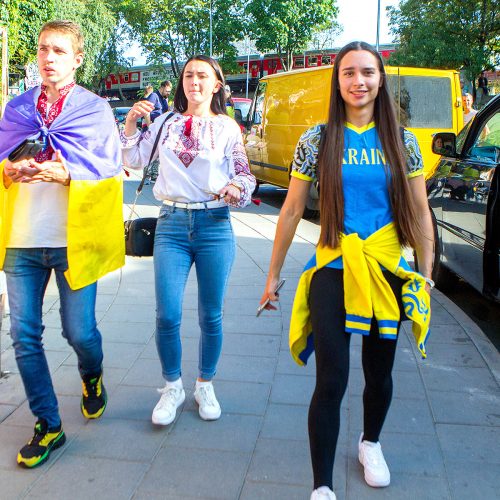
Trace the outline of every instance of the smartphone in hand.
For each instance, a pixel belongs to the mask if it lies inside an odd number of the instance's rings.
[[[270,302],[269,298],[267,298],[264,303],[263,303],[258,306],[256,316],[258,317],[269,303]],[[278,284],[274,292],[275,293],[276,293],[281,289],[284,284],[286,280],[284,279],[282,279]]]

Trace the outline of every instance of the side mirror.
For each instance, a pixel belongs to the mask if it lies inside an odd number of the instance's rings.
[[[442,132],[434,134],[432,141],[432,149],[433,153],[449,157],[456,157],[456,137],[454,133],[449,133]]]

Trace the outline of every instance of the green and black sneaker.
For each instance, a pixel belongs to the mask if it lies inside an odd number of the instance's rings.
[[[38,419],[35,425],[33,438],[19,452],[17,458],[17,462],[21,467],[32,468],[42,464],[49,458],[51,451],[60,447],[66,442],[66,437],[61,424],[56,428],[48,429],[47,422],[43,419]]]
[[[85,375],[82,379],[82,388],[81,411],[85,418],[90,419],[97,419],[103,414],[107,403],[107,394],[102,381],[102,371],[95,375]]]

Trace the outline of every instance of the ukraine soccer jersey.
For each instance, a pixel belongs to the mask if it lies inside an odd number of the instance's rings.
[[[344,131],[344,150],[342,170],[342,177],[344,200],[344,234],[357,233],[364,240],[384,226],[393,221],[393,217],[389,194],[390,173],[387,167],[383,150],[374,122],[360,128],[347,122]],[[317,180],[317,160],[322,127],[318,125],[306,131],[301,137],[297,146],[292,166],[292,176],[313,182]],[[415,137],[411,132],[404,130],[404,143],[407,155],[407,178],[424,174],[421,154]],[[340,257],[327,267],[342,268],[342,263]]]

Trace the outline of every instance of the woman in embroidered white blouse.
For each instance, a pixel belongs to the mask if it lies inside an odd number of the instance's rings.
[[[177,408],[184,402],[185,394],[181,378],[181,351],[180,330],[183,295],[190,268],[195,263],[198,283],[200,337],[198,376],[194,395],[199,407],[200,417],[206,421],[220,418],[221,409],[215,395],[212,383],[222,346],[222,310],[225,291],[235,253],[235,243],[228,206],[241,207],[249,205],[255,185],[255,178],[250,172],[239,126],[227,113],[225,104],[224,79],[220,66],[214,59],[200,55],[189,58],[183,69],[174,98],[175,114],[159,117],[146,132],[140,134],[136,129],[136,120],[152,111],[148,101],[137,102],[128,114],[121,137],[124,165],[135,168],[144,167],[148,162],[158,130],[161,135],[156,155],[160,162],[159,175],[153,189],[155,197],[163,202],[155,235],[154,258],[157,311],[156,342],[166,386],[160,390],[161,397],[152,414],[153,424],[168,425],[175,419]]]

